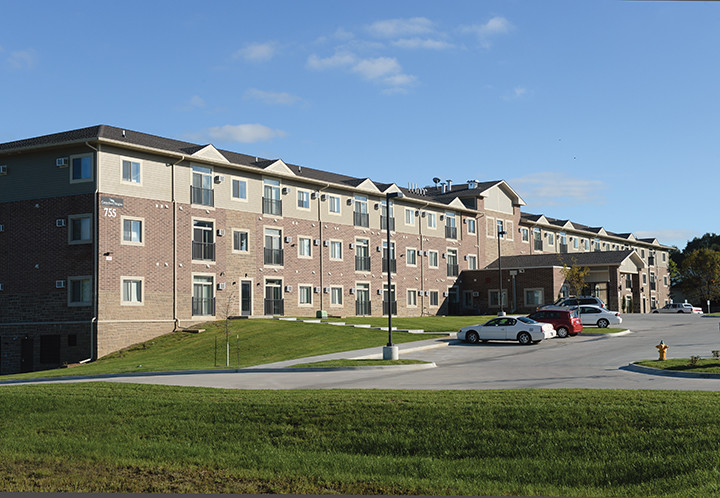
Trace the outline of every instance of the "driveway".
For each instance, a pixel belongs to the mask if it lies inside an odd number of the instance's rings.
[[[434,362],[438,368],[418,370],[389,369],[321,371],[288,371],[283,368],[289,364],[313,361],[320,357],[259,366],[231,373],[191,373],[168,375],[146,375],[95,380],[119,382],[243,389],[369,389],[504,389],[527,388],[578,388],[720,390],[720,379],[698,379],[678,378],[634,372],[625,368],[633,361],[658,358],[655,346],[662,340],[669,345],[668,357],[711,356],[711,350],[720,349],[719,317],[706,318],[695,315],[624,315],[624,323],[633,333],[621,336],[592,336],[580,335],[573,338],[547,340],[532,346],[521,346],[516,343],[493,343],[470,345],[449,339],[425,341],[401,345],[401,357]],[[321,357],[325,359],[332,357],[354,358],[381,353],[380,347],[371,350],[355,351]],[[596,328],[586,327],[585,332],[594,332]]]

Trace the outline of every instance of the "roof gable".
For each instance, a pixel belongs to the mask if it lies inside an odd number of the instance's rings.
[[[276,173],[287,176],[296,176],[294,172],[280,159],[272,161],[269,165],[263,167],[264,171]]]
[[[193,153],[190,157],[196,158],[219,162],[230,163],[212,144],[208,144]]]

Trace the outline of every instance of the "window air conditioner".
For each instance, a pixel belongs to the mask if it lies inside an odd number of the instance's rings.
[[[319,246],[320,244],[320,239],[314,239],[314,244],[315,246]]]
[[[284,239],[285,243],[292,243],[292,237],[290,236],[286,236]]]
[[[382,289],[378,289],[377,292],[378,295],[382,295],[383,294],[383,290]]]
[[[223,229],[218,229],[217,231],[217,235],[221,237],[225,235],[225,230]]]
[[[449,293],[446,291],[443,292],[443,297],[448,297]]]
[[[55,285],[56,288],[65,288],[65,281],[63,280],[56,280]]]
[[[282,194],[286,195],[290,193],[290,188],[288,187],[283,187],[282,190]]]
[[[2,224],[0,224],[0,232],[4,232],[5,230],[4,225]]]
[[[57,158],[56,161],[56,167],[61,168],[69,167],[68,166],[68,158],[66,157],[62,157],[64,158]]]
[[[330,287],[325,287],[324,289],[324,293],[327,294],[331,293],[330,292]]]
[[[2,283],[0,283],[0,291],[4,291],[4,284]]]
[[[285,288],[285,292],[292,292],[293,288],[293,286],[291,285],[286,285]]]
[[[217,184],[223,183],[225,180],[225,176],[223,175],[216,175],[214,178],[214,183]]]
[[[327,247],[329,246],[329,242],[330,241],[326,240],[324,241],[323,242],[323,246]]]
[[[7,165],[0,165],[0,175],[7,175]]]
[[[322,200],[320,201],[325,201],[327,197],[326,194],[321,194],[320,199]]]
[[[354,243],[349,243],[349,247],[350,249],[354,249],[355,245]]]
[[[66,220],[64,219],[56,219],[56,227],[65,227],[66,225]]]
[[[355,294],[356,290],[355,288],[350,288],[349,291],[350,294]]]
[[[314,293],[320,293],[321,289],[319,286],[315,286],[317,287],[314,287]]]
[[[218,283],[217,285],[217,289],[220,290],[224,290],[226,287],[226,283],[222,282],[224,283]]]

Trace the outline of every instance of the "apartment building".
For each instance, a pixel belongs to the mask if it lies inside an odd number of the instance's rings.
[[[314,315],[319,311],[338,316],[387,314],[387,294],[393,313],[401,316],[493,312],[492,280],[465,277],[497,260],[498,254],[537,257],[550,252],[550,244],[538,251],[528,238],[538,227],[542,233],[592,233],[576,223],[573,229],[520,213],[525,203],[505,181],[454,183],[437,179],[433,187],[411,188],[309,168],[274,159],[262,158],[104,125],[0,144],[0,360],[0,374],[38,369],[95,358],[165,333],[224,316]],[[645,264],[668,249],[655,242],[639,241],[628,235],[625,246],[642,254]],[[638,278],[662,278],[661,267],[653,273],[637,271]],[[598,232],[597,239],[611,243],[622,236]],[[661,289],[655,296],[658,303],[664,296]],[[387,283],[388,270],[393,280],[390,289]]]

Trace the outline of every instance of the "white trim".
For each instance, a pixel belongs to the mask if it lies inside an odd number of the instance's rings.
[[[138,186],[142,186],[143,182],[142,180],[143,176],[143,165],[142,161],[136,158],[124,157],[120,157],[120,180],[122,184],[129,185]],[[130,173],[132,178],[132,163],[137,163],[139,167],[139,175],[140,177],[138,182],[130,180],[126,180],[124,177],[124,165],[125,161],[131,163],[131,169]]]
[[[145,277],[139,276],[120,276],[120,294],[121,306],[144,306],[146,293],[145,292]],[[126,281],[140,281],[140,289],[141,301],[125,301],[124,297],[124,285]]]
[[[145,219],[140,217],[126,216],[122,215],[121,217],[120,232],[121,230],[120,239],[120,245],[145,246]],[[131,221],[136,221],[140,222],[140,236],[141,240],[139,242],[135,241],[131,241],[125,240],[125,234],[124,225],[126,220]]]

